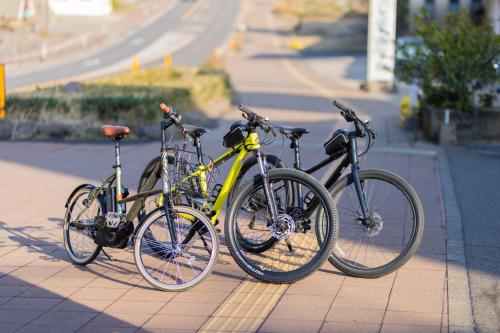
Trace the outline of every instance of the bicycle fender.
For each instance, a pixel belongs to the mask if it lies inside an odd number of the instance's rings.
[[[66,202],[64,206],[66,208],[68,208],[69,203],[76,193],[80,190],[86,187],[90,187],[88,186],[95,188],[95,186],[91,184],[82,184],[78,186],[71,192],[71,193]]]

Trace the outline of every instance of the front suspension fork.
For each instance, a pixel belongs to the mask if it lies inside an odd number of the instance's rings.
[[[273,193],[269,179],[268,172],[268,168],[266,160],[264,159],[260,150],[256,150],[255,153],[259,168],[260,174],[262,176],[264,192],[268,203],[268,209],[271,216],[271,222],[274,223],[277,221],[278,211],[275,198]]]
[[[357,145],[355,139],[351,139],[349,147],[350,151],[351,161],[351,175],[356,191],[357,195],[360,205],[364,220],[366,221],[369,215],[369,211],[364,184],[362,184],[359,178],[359,171],[357,151]]]
[[[168,177],[167,151],[162,145],[161,156],[161,174],[162,188],[163,204],[163,208],[165,215],[167,219],[167,227],[171,237],[172,245],[173,246],[178,244],[177,233],[175,226],[175,213],[173,203],[171,199],[171,195],[169,182]],[[163,145],[163,139],[162,142]]]

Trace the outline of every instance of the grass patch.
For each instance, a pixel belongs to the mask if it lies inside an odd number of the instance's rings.
[[[112,9],[115,11],[121,11],[131,9],[133,6],[129,3],[123,0],[112,0],[111,3]]]
[[[208,63],[198,68],[157,68],[143,69],[135,73],[124,73],[98,79],[86,81],[80,84],[76,83],[44,89],[28,93],[11,94],[7,98],[7,110],[8,118],[14,122],[30,121],[40,123],[57,123],[99,125],[105,123],[122,123],[130,126],[156,124],[161,120],[162,116],[158,106],[160,102],[165,102],[175,107],[181,114],[200,113],[206,107],[213,103],[230,98],[231,90],[229,79],[225,72],[212,64]]]
[[[300,19],[313,18],[337,18],[342,16],[347,10],[347,6],[341,6],[337,0],[282,0],[275,6],[274,11],[276,14],[284,16],[294,16]]]
[[[357,16],[359,15],[366,16],[368,12],[369,0],[350,0],[346,1],[332,0],[281,0],[273,9],[275,14],[283,16],[291,16],[300,21],[321,20],[332,20],[339,19],[345,16]]]

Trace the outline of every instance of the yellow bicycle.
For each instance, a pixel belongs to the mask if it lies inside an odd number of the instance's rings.
[[[172,107],[161,104],[162,108],[185,137],[192,141],[197,153],[192,153],[181,150],[171,150],[167,158],[171,174],[178,175],[172,186],[172,192],[176,205],[180,204],[189,205],[203,212],[216,224],[240,172],[244,161],[251,153],[258,163],[259,173],[236,193],[227,209],[224,227],[226,242],[231,254],[240,267],[252,276],[260,280],[273,283],[291,283],[304,278],[321,266],[328,257],[335,242],[338,228],[338,220],[335,206],[327,190],[313,177],[299,170],[283,168],[269,170],[264,152],[262,152],[258,129],[268,133],[272,131],[272,127],[268,120],[246,108],[240,107],[246,121],[235,122],[222,140],[227,152],[212,160],[202,154],[201,136],[209,130],[182,124],[181,118]],[[150,190],[154,184],[159,182],[161,174],[161,160],[158,156],[148,164],[141,177],[138,191]],[[223,184],[215,184],[218,167],[235,156],[234,161]],[[140,215],[146,214],[150,210],[162,205],[163,197],[159,194],[149,205],[145,205]],[[306,199],[293,193],[307,193]],[[194,154],[194,158],[185,157]]]

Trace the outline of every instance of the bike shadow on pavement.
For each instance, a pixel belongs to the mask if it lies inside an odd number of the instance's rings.
[[[105,279],[110,283],[114,283],[128,287],[133,287],[150,290],[157,290],[148,284],[144,283],[142,278],[138,272],[135,265],[132,251],[130,247],[124,250],[116,249],[104,248],[104,250],[111,258],[109,258],[102,252],[94,262],[85,266],[74,265],[70,260],[62,243],[51,239],[33,235],[33,233],[43,233],[47,228],[37,226],[11,227],[5,222],[0,221],[0,229],[9,241],[8,243],[0,239],[0,246],[8,244],[10,247],[13,244],[20,245],[27,253],[34,253],[37,257],[37,261],[43,265],[47,263],[52,263],[59,266],[72,266],[79,271],[92,273],[96,278]],[[212,274],[220,278],[240,281],[244,278],[244,274],[236,274],[233,270],[234,263],[230,258],[229,252],[221,249],[218,264]],[[59,218],[52,218],[47,219],[58,224],[57,229],[62,230],[63,224],[63,220]],[[229,271],[224,267],[229,267]]]
[[[27,271],[32,270],[43,272],[39,267],[17,267],[9,273],[0,273],[0,332],[7,333],[20,331],[31,332],[50,332],[56,330],[60,332],[91,331],[120,331],[120,328],[141,328],[117,317],[122,315],[109,314],[100,306],[93,307],[85,304],[91,302],[73,299],[70,294],[74,288],[68,287],[43,287],[32,282],[34,276]],[[147,329],[142,328],[145,333]]]

